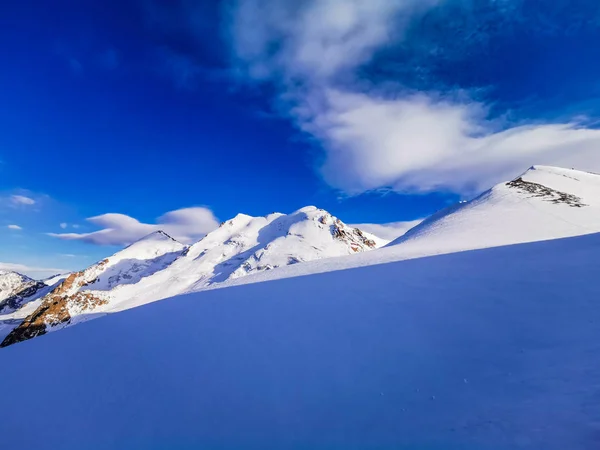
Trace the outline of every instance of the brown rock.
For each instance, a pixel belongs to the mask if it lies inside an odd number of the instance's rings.
[[[70,275],[58,286],[46,296],[39,307],[22,322],[19,326],[12,330],[0,345],[0,347],[4,347],[45,334],[48,329],[70,321],[69,307],[75,307],[81,310],[90,310],[108,302],[89,293],[76,291],[70,294],[74,289],[80,289],[94,280],[86,280],[86,272],[78,272]],[[103,266],[108,261],[104,260],[98,264]]]

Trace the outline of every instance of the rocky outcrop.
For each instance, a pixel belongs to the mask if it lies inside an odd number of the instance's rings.
[[[374,240],[367,237],[360,229],[347,226],[339,219],[335,218],[331,226],[331,230],[333,237],[344,242],[355,252],[359,252],[376,248],[377,244]],[[327,217],[323,216],[319,221],[322,223],[327,223]]]
[[[569,193],[561,192],[540,184],[527,181],[520,177],[507,183],[507,186],[517,189],[524,193],[531,194],[531,197],[536,197],[555,204],[565,204],[571,207],[580,208],[586,206],[583,202],[581,198]]]

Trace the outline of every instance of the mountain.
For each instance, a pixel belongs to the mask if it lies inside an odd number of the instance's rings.
[[[223,224],[194,245],[187,247],[160,231],[146,237],[127,248],[81,272],[71,274],[55,289],[43,298],[23,309],[1,319],[16,324],[0,345],[5,346],[80,322],[101,314],[125,309],[186,292],[207,288],[212,285],[283,266],[329,257],[354,254],[380,247],[387,242],[344,223],[324,210],[313,207],[307,207],[287,215],[276,213],[259,218],[241,214]],[[23,321],[16,325],[18,319]]]
[[[17,272],[0,270],[0,302],[4,301],[4,300],[18,292],[23,286],[34,281],[28,277]]]
[[[4,313],[11,312],[21,307],[22,305],[35,298],[36,294],[48,286],[46,283],[34,280],[26,276],[16,272],[10,271],[0,271],[0,313]]]
[[[0,351],[0,383],[9,412],[0,423],[3,445],[45,448],[335,448],[596,449],[598,437],[600,359],[594,357],[598,349],[600,245],[599,175],[538,165],[515,179],[496,186],[477,198],[441,211],[386,247],[364,251],[385,244],[313,207],[288,215],[274,214],[264,217],[237,216],[189,248],[158,232],[79,274],[72,274],[47,297],[27,303],[14,314],[38,306],[4,341],[5,346],[106,312],[127,311]],[[40,401],[40,393],[68,393],[51,401]],[[176,296],[138,308],[132,307],[172,295]],[[54,323],[66,310],[70,318]]]
[[[368,448],[391,449],[565,450],[598,448],[599,387],[600,297],[600,233],[579,237],[461,252],[201,292],[149,304],[0,350],[2,400],[8,411],[0,422],[0,434],[5,448],[70,449],[92,448],[353,449]],[[344,259],[376,259],[381,249]],[[295,269],[314,264],[309,262],[290,266]]]
[[[0,320],[16,325],[1,344],[6,345],[47,333],[47,328],[59,329],[74,323],[83,315],[89,314],[97,307],[108,303],[109,299],[101,290],[108,290],[122,284],[134,283],[166,267],[186,251],[187,247],[173,239],[161,231],[157,231],[124,249],[82,271],[70,274],[49,292],[9,315],[0,316]],[[94,285],[96,291],[86,291],[81,288]],[[17,323],[21,319],[22,323]]]
[[[189,248],[187,254],[173,263],[168,270],[163,271],[137,285],[118,287],[114,293],[117,301],[111,303],[111,310],[119,310],[186,292],[204,289],[232,280],[239,280],[243,277],[290,265],[339,256],[346,256],[371,250],[386,245],[386,241],[347,225],[326,211],[312,206],[303,208],[291,214],[274,213],[263,217],[255,217],[239,214],[234,218],[222,223],[220,227]]]
[[[543,166],[534,166],[516,179],[498,185],[471,201],[457,204],[435,214],[388,245],[413,249],[417,249],[425,254],[443,253],[581,235],[600,231],[600,175],[574,170]]]
[[[425,257],[435,255],[568,237],[600,232],[600,175],[581,171],[543,166],[535,166],[513,180],[498,184],[471,201],[463,201],[438,212],[384,247],[372,252],[357,255],[351,258],[340,257],[281,268],[276,271],[258,273],[242,280],[230,280],[218,286],[225,287],[302,276]]]
[[[258,282],[391,262],[431,255],[581,235],[600,231],[600,175],[580,171],[535,165],[516,179],[498,185],[471,201],[454,205],[433,215],[388,245],[373,252],[364,251],[384,246],[387,242],[346,224],[325,211],[314,207],[307,207],[287,215],[276,213],[261,217],[253,217],[241,214],[223,224],[194,245],[187,247],[161,232],[157,232],[84,271],[72,274],[51,292],[41,298],[36,298],[10,314],[0,315],[0,334],[11,333],[1,342],[4,346],[107,313],[120,311],[187,292]]]

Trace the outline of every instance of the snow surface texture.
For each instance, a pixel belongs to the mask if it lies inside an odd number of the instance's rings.
[[[0,332],[0,338],[4,339],[11,330],[23,323],[2,345],[7,345],[84,321],[101,313],[125,309],[192,290],[202,289],[214,284],[287,265],[334,256],[348,255],[382,246],[388,242],[344,224],[326,211],[313,207],[306,207],[288,215],[275,213],[264,217],[253,217],[241,214],[228,221],[189,248],[181,244],[162,232],[156,232],[83,271],[70,276],[54,291],[47,296],[9,315],[0,316],[0,324],[4,323],[4,332]]]
[[[600,270],[600,233],[587,236],[465,252],[196,293],[147,305],[0,350],[2,399],[7,408],[0,425],[3,446],[7,448],[70,449],[192,448],[297,449],[481,449],[597,450],[600,431],[599,287],[597,276]]]

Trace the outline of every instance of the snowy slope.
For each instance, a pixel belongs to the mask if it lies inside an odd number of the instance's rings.
[[[19,308],[23,305],[42,295],[47,284],[43,282],[36,281],[24,275],[11,271],[0,271],[0,313],[6,313],[11,312]]]
[[[499,184],[472,201],[459,203],[435,214],[383,248],[351,258],[335,258],[324,261],[314,261],[302,265],[282,268],[274,272],[261,273],[241,280],[231,280],[220,287],[259,282],[385,263],[433,255],[574,236],[600,232],[600,175],[580,171],[544,166],[534,166],[515,180]]]
[[[442,253],[580,235],[600,231],[600,175],[573,170],[542,166],[535,166],[511,182],[499,184],[472,201],[458,204],[431,217],[390,244],[419,249],[426,254]]]
[[[114,300],[104,309],[108,311],[120,310],[190,291],[202,289],[228,281],[277,268],[317,260],[360,253],[385,245],[387,241],[348,226],[326,211],[313,207],[307,207],[287,215],[276,213],[261,217],[253,217],[241,214],[226,222],[191,247],[185,257],[174,262],[169,269],[161,272],[137,285],[121,286],[114,291]]]
[[[384,245],[386,241],[346,225],[326,211],[313,207],[306,207],[288,215],[275,213],[264,217],[253,217],[241,214],[226,222],[188,249],[162,232],[156,232],[82,272],[70,275],[59,287],[44,298],[8,316],[0,316],[0,321],[9,322],[15,329],[1,345],[7,345],[85,320],[92,311],[97,315],[106,312],[120,310],[231,280],[283,266],[319,259],[362,252]],[[17,319],[25,320],[19,325]]]
[[[18,292],[23,286],[33,281],[32,279],[24,275],[17,273],[18,272],[0,270],[0,303],[4,300]]]
[[[0,316],[0,334],[5,334],[10,327],[10,332],[1,345],[6,345],[43,334],[50,328],[59,329],[77,322],[78,317],[106,304],[110,299],[101,293],[123,284],[135,283],[165,268],[186,251],[187,247],[161,231],[157,231],[108,258],[101,261],[80,272],[76,272],[69,275],[55,286],[47,290],[44,296],[30,302],[23,307],[11,313]],[[93,286],[95,291],[84,291],[83,288]]]
[[[600,360],[597,356],[600,339],[600,286],[596,280],[600,269],[600,234],[465,252],[196,293],[146,305],[1,350],[0,386],[21,387],[3,390],[2,401],[8,408],[0,424],[0,434],[5,448],[72,449],[191,448],[298,449],[513,449],[557,450],[598,448],[600,407]]]
[[[77,276],[80,281],[71,285],[66,293],[70,303],[59,312],[48,310],[40,315],[43,306],[38,299],[11,315],[0,316],[0,320],[14,328],[24,318],[38,317],[38,324],[27,319],[21,327],[41,326],[44,332],[106,313],[118,311],[187,292],[251,283],[391,262],[431,255],[587,234],[600,231],[600,175],[551,167],[535,166],[516,179],[496,186],[472,201],[457,204],[432,216],[386,247],[373,252],[362,253],[387,243],[346,225],[325,211],[312,207],[307,207],[288,215],[274,214],[263,217],[253,217],[241,214],[226,222],[199,242],[184,250],[182,245],[167,237],[164,242],[175,246],[166,257],[161,256],[156,263],[152,260],[155,243],[153,238],[142,241],[110,258],[108,266],[93,267]],[[16,329],[26,339],[28,334]]]

